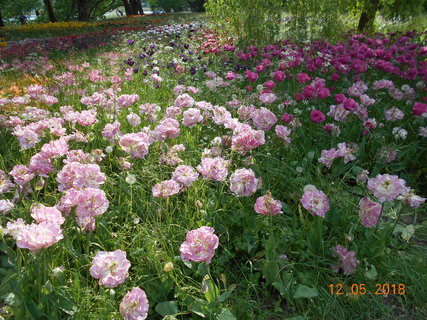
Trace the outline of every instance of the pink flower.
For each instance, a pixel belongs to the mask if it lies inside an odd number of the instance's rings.
[[[120,139],[119,144],[123,149],[123,150],[131,155],[131,157],[140,159],[144,158],[147,153],[152,140],[146,133],[142,132],[132,133],[123,135]]]
[[[220,157],[214,158],[202,158],[201,163],[197,168],[197,169],[202,175],[205,180],[209,180],[224,181],[228,174],[227,165],[228,167],[229,162]]]
[[[136,102],[140,99],[139,95],[135,94],[132,94],[130,95],[125,94],[120,96],[117,99],[117,107],[120,108],[124,108],[128,107]]]
[[[72,207],[77,206],[75,211],[77,217],[82,218],[89,217],[94,217],[102,214],[106,212],[109,206],[109,202],[107,199],[104,191],[99,189],[91,188],[87,188],[83,190],[69,189],[61,199],[59,205],[56,205],[57,208],[67,215]]]
[[[325,115],[319,110],[312,110],[310,114],[310,118],[313,123],[320,123],[324,121],[325,119]]]
[[[79,124],[83,126],[90,126],[95,123],[97,122],[96,116],[97,114],[96,110],[92,109],[88,109],[90,110],[86,110],[79,112],[77,116],[76,115],[76,119]]]
[[[300,200],[300,201],[304,208],[309,211],[312,215],[317,215],[321,217],[324,217],[326,212],[329,210],[329,201],[327,197],[322,191],[318,190],[309,190],[305,192]]]
[[[124,320],[142,320],[147,319],[149,307],[149,303],[145,291],[137,287],[133,287],[132,290],[128,291],[120,304],[119,310],[121,314],[124,318]]]
[[[7,175],[4,171],[0,170],[0,194],[9,192],[14,186],[14,185],[10,180]]]
[[[228,80],[232,80],[236,77],[235,73],[230,71],[230,72],[227,73],[226,78]]]
[[[117,137],[121,134],[119,128],[120,130],[120,125],[121,125],[119,121],[115,121],[114,123],[107,123],[104,128],[102,132],[102,137],[103,137],[111,142],[109,143],[113,143],[116,138]]]
[[[396,199],[400,195],[405,192],[406,188],[404,179],[400,179],[395,175],[383,174],[383,175],[379,174],[374,178],[370,178],[367,183],[367,187],[370,192],[378,199],[378,201],[382,203],[386,201]]]
[[[31,217],[38,223],[46,222],[54,224],[61,225],[65,222],[65,219],[57,208],[53,207],[47,207],[42,204],[33,204],[30,209],[31,213]]]
[[[69,148],[67,141],[63,138],[61,138],[57,140],[53,140],[48,143],[47,143],[42,146],[40,154],[45,158],[48,159],[54,157],[61,157],[63,156],[68,152]]]
[[[197,229],[189,231],[186,236],[186,240],[180,245],[181,258],[186,261],[204,262],[208,265],[211,261],[211,260],[215,253],[215,249],[219,246],[219,238],[214,233],[215,231],[212,227],[203,226]]]
[[[174,94],[178,96],[179,95],[185,92],[186,88],[184,85],[178,85],[174,87],[173,92]]]
[[[39,224],[33,224],[24,226],[20,231],[16,239],[18,247],[28,249],[33,252],[36,252],[43,248],[46,248],[51,246],[63,238],[62,230],[58,224],[46,222],[43,222]]]
[[[83,164],[76,162],[72,162],[65,165],[60,172],[58,172],[56,180],[59,183],[58,188],[59,191],[63,191],[71,188],[80,189],[89,188],[87,187],[95,188],[99,188],[99,186],[105,182],[106,178],[105,174],[100,171],[99,165],[95,164]]]
[[[274,113],[271,112],[271,111],[264,107],[260,108],[262,109],[258,109],[253,112],[251,116],[254,124],[257,129],[260,129],[266,131],[270,130],[275,123],[277,122],[277,118]]]
[[[243,121],[248,120],[251,116],[252,112],[255,111],[255,107],[252,105],[248,105],[250,106],[240,106],[238,110],[237,109],[238,116],[239,114],[239,119]]]
[[[178,193],[180,193],[179,192],[181,188],[179,184],[174,180],[166,180],[161,182],[154,185],[152,189],[152,193],[154,197],[168,198],[169,197]]]
[[[269,105],[273,103],[277,100],[277,96],[273,93],[262,93],[259,97],[260,102],[263,104]]]
[[[356,253],[353,251],[349,251],[344,247],[342,245],[338,245],[332,248],[331,248],[334,256],[338,256],[339,261],[339,265],[335,266],[333,266],[334,271],[337,272],[341,269],[343,270],[344,275],[351,275],[355,273],[356,271],[357,265],[359,262],[356,257]]]
[[[291,142],[291,138],[289,138],[289,136],[291,133],[291,129],[287,128],[286,126],[278,125],[275,128],[276,135],[285,142],[285,146],[289,146],[289,145]]]
[[[99,284],[109,288],[113,288],[124,282],[129,275],[128,271],[131,265],[129,261],[126,258],[126,252],[119,249],[112,252],[108,252],[102,251],[98,252],[92,261],[92,265],[90,269],[90,273],[95,279],[99,279]]]
[[[141,122],[141,121],[140,117],[136,114],[132,112],[133,113],[128,114],[126,118],[127,118],[128,123],[133,127],[134,127],[138,126]]]
[[[245,124],[240,124],[233,130],[232,141],[232,149],[239,151],[245,152],[256,148],[261,145],[265,144],[265,136],[264,131],[260,130],[256,130],[252,129],[249,125]]]
[[[414,190],[409,188],[405,188],[405,191],[401,193],[403,194],[396,199],[403,201],[402,202],[409,205],[414,208],[417,208],[427,200],[426,198],[423,198],[415,194],[414,195]]]
[[[29,168],[24,165],[15,165],[12,170],[12,171],[8,173],[13,177],[15,183],[21,186],[27,183],[34,178],[35,175],[29,169]]]
[[[156,138],[156,140],[160,141],[164,141],[168,138],[172,139],[178,136],[180,132],[179,123],[176,119],[170,118],[163,118],[165,119],[161,120],[154,130],[154,134]]]
[[[378,222],[378,220],[381,214],[382,208],[381,204],[376,202],[371,201],[368,197],[365,197],[361,199],[359,203],[360,211],[359,210],[360,221],[363,226],[367,228],[371,228],[375,226]]]
[[[293,116],[291,114],[285,113],[284,113],[281,118],[281,120],[288,124],[293,120]]]
[[[2,200],[4,199],[0,200],[0,212],[1,214],[5,214],[12,210],[14,208],[14,204],[9,200]]]
[[[177,97],[174,104],[177,107],[183,108],[187,107],[191,107],[194,105],[195,101],[192,97],[187,94],[182,94]]]
[[[251,82],[255,82],[258,78],[258,74],[249,70],[247,70],[246,72],[245,70],[245,75],[248,81]]]
[[[284,80],[286,77],[284,73],[282,71],[278,70],[274,72],[274,79],[276,82],[280,82]]]
[[[332,163],[336,158],[340,157],[340,154],[335,147],[331,149],[327,150],[322,150],[321,155],[321,156],[318,160],[319,162],[323,164],[329,169],[331,168]]]
[[[413,111],[413,115],[418,116],[424,116],[425,113],[427,113],[427,104],[422,103],[418,102],[415,102],[415,103],[412,110]]]
[[[182,124],[189,127],[193,127],[195,125],[199,122],[203,120],[203,116],[200,114],[200,110],[196,108],[188,108],[183,114],[183,120]]]
[[[309,81],[310,80],[310,76],[309,78],[308,74],[304,73],[299,73],[297,76],[297,81],[300,83],[305,83]]]
[[[385,110],[384,114],[387,121],[391,121],[402,120],[404,117],[404,113],[399,109],[395,107],[392,107],[392,108]]]
[[[254,206],[254,210],[259,214],[266,215],[271,215],[273,216],[279,214],[277,213],[282,213],[281,208],[282,208],[282,204],[279,200],[275,200],[271,195],[272,194],[268,191],[267,191],[266,195],[257,198],[256,202]]]
[[[172,174],[172,179],[179,183],[181,186],[186,187],[190,186],[193,182],[197,181],[199,174],[195,171],[193,167],[184,165],[179,165]]]
[[[231,175],[230,180],[230,190],[237,196],[243,196],[248,197],[254,194],[258,188],[259,181],[256,177],[252,169],[246,169],[238,169]]]

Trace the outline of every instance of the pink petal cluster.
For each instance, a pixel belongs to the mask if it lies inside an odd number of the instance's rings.
[[[403,194],[396,199],[403,201],[402,202],[414,208],[417,208],[424,203],[427,199],[425,198],[423,198],[415,194],[413,189],[407,188],[406,187],[404,192],[401,193]]]
[[[7,175],[4,171],[0,170],[0,194],[9,192],[12,189],[14,185],[10,180]]]
[[[124,320],[143,320],[147,318],[148,314],[149,306],[149,302],[146,295],[145,291],[137,287],[133,287],[125,296],[120,304],[119,310],[121,314],[124,318]]]
[[[231,175],[230,180],[230,190],[237,196],[243,196],[248,197],[254,194],[258,188],[259,184],[259,179],[256,178],[255,174],[252,169],[248,169],[242,168],[244,169],[238,169]]]
[[[152,189],[152,193],[154,197],[168,198],[169,197],[178,193],[181,189],[180,184],[174,180],[166,180],[161,182],[154,185]]]
[[[138,126],[141,122],[141,121],[140,117],[136,114],[132,112],[133,113],[128,114],[126,118],[127,118],[128,123],[133,127],[134,127]]]
[[[177,97],[174,104],[177,107],[183,108],[186,107],[191,107],[194,105],[195,101],[190,95],[186,94],[182,94]]]
[[[143,132],[139,132],[137,133],[131,133],[123,135],[119,140],[119,144],[125,152],[129,153],[133,158],[144,158],[147,153],[152,140],[150,136]]]
[[[118,97],[116,103],[117,101],[117,107],[120,108],[124,108],[128,107],[136,102],[140,99],[139,95],[135,94],[127,95],[129,94],[125,94]]]
[[[56,180],[59,184],[58,186],[58,190],[61,191],[67,190],[71,188],[77,189],[92,188],[99,188],[101,183],[102,184],[105,182],[106,178],[105,174],[101,172],[99,165],[95,164],[84,164],[77,162],[72,162],[67,164],[58,172]]]
[[[45,222],[54,224],[61,225],[65,222],[65,218],[64,218],[59,210],[55,207],[47,207],[42,204],[35,204],[30,207],[31,217],[38,223],[40,223]]]
[[[305,192],[300,200],[300,201],[304,208],[309,211],[312,215],[317,215],[321,217],[324,217],[326,212],[329,210],[329,200],[325,194],[322,191],[318,190],[309,190]]]
[[[260,102],[263,104],[269,105],[273,103],[277,100],[277,96],[273,93],[262,93],[259,97]]]
[[[78,218],[93,217],[100,215],[107,211],[109,204],[104,191],[99,189],[91,188],[87,188],[82,190],[70,189],[61,197],[60,202],[56,207],[65,214],[69,214],[71,208],[76,206],[75,214]]]
[[[405,181],[403,179],[399,179],[399,177],[395,175],[383,174],[383,175],[379,174],[374,178],[368,179],[367,186],[368,190],[377,198],[379,202],[383,202],[395,199],[400,195],[406,191]]]
[[[22,227],[17,235],[16,239],[18,247],[28,249],[33,252],[36,252],[43,248],[46,248],[51,246],[63,238],[62,230],[58,224],[54,223],[44,222],[39,223],[41,224],[36,224],[26,225]]]
[[[277,125],[275,128],[276,135],[282,140],[283,140],[286,147],[288,147],[289,146],[291,142],[291,138],[289,136],[291,133],[291,129],[288,128],[288,127],[281,125]]]
[[[200,227],[200,228],[192,230],[187,233],[185,242],[182,243],[180,247],[181,258],[186,261],[204,262],[208,265],[211,261],[211,260],[215,253],[215,249],[219,246],[219,238],[214,234],[215,230],[213,228],[205,226]]]
[[[14,204],[9,200],[2,200],[4,199],[0,200],[0,212],[1,214],[5,214],[12,210],[14,208]]]
[[[184,112],[183,115],[183,120],[182,124],[189,127],[193,127],[195,125],[199,122],[203,120],[203,116],[201,114],[199,109],[195,108],[190,108]]]
[[[273,112],[264,107],[260,108],[262,109],[258,109],[253,112],[251,116],[255,127],[262,130],[267,131],[271,129],[273,125],[277,122],[277,118]]]
[[[170,118],[163,118],[165,119],[161,120],[154,130],[154,135],[158,141],[164,141],[169,138],[171,139],[176,137],[178,136],[180,132],[179,123],[176,119]]]
[[[282,209],[282,205],[281,201],[277,200],[274,199],[269,191],[267,191],[267,192],[264,196],[258,197],[254,206],[254,210],[259,214],[265,215],[269,215],[273,216],[283,212],[280,210]]]
[[[382,208],[381,204],[376,202],[371,201],[368,197],[365,197],[360,200],[359,205],[360,210],[359,211],[360,221],[363,226],[367,228],[371,228],[375,226],[378,222],[378,220],[381,214]]]
[[[115,121],[114,123],[107,123],[104,128],[102,132],[102,137],[103,137],[111,142],[109,143],[114,143],[115,139],[121,135],[120,130],[120,125],[121,125],[119,121]]]
[[[210,180],[223,181],[227,178],[228,172],[227,167],[229,163],[228,161],[220,157],[216,157],[214,158],[202,158],[201,164],[197,166],[197,169],[202,175],[205,180]]]
[[[96,279],[99,279],[99,284],[109,288],[113,288],[124,282],[127,278],[129,276],[128,271],[131,265],[129,261],[126,258],[126,252],[119,249],[111,252],[102,251],[98,252],[92,261],[92,265],[89,270],[91,275]]]
[[[190,186],[193,183],[197,180],[199,175],[195,170],[193,167],[184,165],[179,165],[172,174],[172,179],[179,183],[181,186],[186,187]]]
[[[337,272],[341,269],[343,270],[344,275],[351,275],[355,273],[359,262],[356,257],[356,253],[354,251],[350,251],[341,245],[336,245],[335,247],[331,248],[333,252],[333,255],[338,257],[339,261],[339,265],[335,266],[333,266],[334,271]]]
[[[15,183],[21,186],[27,183],[34,178],[35,175],[30,170],[27,166],[23,165],[15,165],[12,170],[8,173],[13,177]]]
[[[256,148],[261,145],[265,144],[265,135],[264,131],[260,130],[256,130],[252,129],[250,125],[244,124],[240,124],[233,130],[232,141],[232,149],[238,151],[245,152]]]

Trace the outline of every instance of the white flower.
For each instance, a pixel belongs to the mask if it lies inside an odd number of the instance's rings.
[[[135,175],[128,173],[128,174],[125,180],[128,184],[132,185],[132,184],[136,183],[136,179]]]
[[[110,146],[108,146],[105,148],[105,152],[107,153],[111,153],[113,150],[114,149]]]

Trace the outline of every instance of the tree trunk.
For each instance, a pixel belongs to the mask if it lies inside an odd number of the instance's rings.
[[[140,1],[138,0],[129,0],[130,5],[132,14],[135,15],[139,14],[140,12],[139,7],[141,7],[141,11],[142,11],[142,7]]]
[[[1,14],[1,10],[0,12],[0,27],[4,27],[4,22]]]
[[[76,0],[77,9],[78,15],[78,20],[81,21],[88,21],[89,19],[89,14],[88,10],[89,0]]]
[[[378,9],[379,7],[379,0],[365,0],[364,7],[359,20],[358,27],[358,31],[360,32],[365,31],[369,31],[373,29],[375,17]]]
[[[204,6],[205,0],[196,0],[194,1],[189,3],[190,6],[193,12],[204,12],[205,10]]]
[[[128,1],[129,0],[122,0],[123,2],[124,8],[125,6],[125,11],[127,16],[132,15],[132,10],[130,5]]]
[[[53,9],[51,4],[51,0],[43,0],[46,10],[48,14],[49,20],[51,22],[56,22],[56,20]]]
[[[140,0],[137,0],[137,5],[139,13],[139,14],[144,15],[144,13],[142,5]]]

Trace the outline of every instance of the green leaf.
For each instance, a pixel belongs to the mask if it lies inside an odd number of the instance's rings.
[[[371,265],[371,267],[369,271],[368,269],[365,273],[365,275],[368,279],[375,280],[377,277],[378,273],[374,265]]]
[[[0,298],[4,299],[4,303],[11,306],[16,307],[22,305],[22,301],[20,300],[18,296],[17,296],[12,292]]]
[[[199,316],[203,318],[207,317],[206,316],[204,313],[203,308],[203,304],[199,301],[195,301],[189,306],[189,310]]]
[[[218,315],[217,320],[237,320],[237,318],[233,315],[229,309],[222,309],[222,312]]]
[[[283,282],[281,281],[277,281],[272,283],[273,287],[277,289],[282,297],[285,294],[286,290],[286,288]]]
[[[218,302],[223,302],[229,298],[229,297],[236,287],[236,284],[232,284],[227,291],[220,295],[219,299],[218,297]]]
[[[175,301],[167,301],[157,304],[155,310],[162,316],[170,315],[178,313],[178,309],[177,302]]]
[[[307,286],[300,284],[298,284],[296,290],[295,294],[294,294],[293,298],[297,299],[298,298],[310,298],[318,296],[318,290],[315,288],[311,288]]]
[[[280,270],[279,271],[279,267],[277,263],[272,261],[266,261],[264,265],[263,272],[264,277],[265,277],[267,284],[267,285],[271,285],[277,278]]]
[[[213,281],[209,276],[210,275],[205,275],[205,276],[202,282],[202,288],[204,292],[206,300],[209,302],[216,301],[218,298],[219,294],[219,290],[218,288]]]

